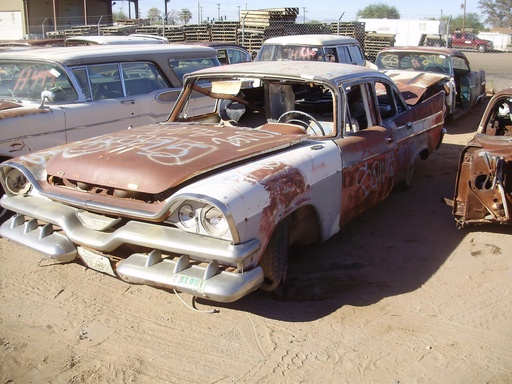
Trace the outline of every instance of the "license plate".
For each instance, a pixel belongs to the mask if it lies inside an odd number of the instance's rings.
[[[113,270],[109,259],[106,257],[81,247],[77,247],[78,253],[81,258],[88,267],[97,271],[111,275],[116,276]]]

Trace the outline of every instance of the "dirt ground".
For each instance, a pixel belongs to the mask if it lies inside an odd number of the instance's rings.
[[[490,225],[457,230],[449,208],[441,199],[452,198],[458,157],[463,145],[471,138],[485,106],[482,102],[470,114],[446,125],[448,132],[442,147],[427,160],[418,164],[412,190],[391,195],[386,201],[351,222],[336,236],[324,244],[294,250],[290,259],[288,299],[277,301],[256,292],[233,304],[221,305],[149,287],[131,285],[76,264],[57,264],[0,238],[0,383],[377,383],[512,383],[512,235],[512,226]]]

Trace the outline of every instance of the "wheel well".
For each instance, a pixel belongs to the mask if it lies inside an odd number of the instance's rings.
[[[303,245],[313,243],[321,240],[321,232],[320,221],[316,209],[312,206],[303,206],[295,211],[290,215],[289,228],[289,245]]]
[[[421,160],[425,160],[429,157],[430,153],[428,149],[426,148],[420,152],[419,156]]]

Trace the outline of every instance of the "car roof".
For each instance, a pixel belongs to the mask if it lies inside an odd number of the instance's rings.
[[[362,66],[355,65],[329,62],[311,61],[260,61],[258,62],[248,62],[236,64],[232,64],[228,66],[213,67],[197,71],[190,75],[196,74],[203,76],[220,76],[225,75],[229,76],[266,77],[264,76],[308,80],[322,80],[334,82],[342,79],[357,78],[368,76],[381,78],[390,80],[388,76],[377,70]]]
[[[439,47],[421,46],[399,46],[397,47],[391,47],[383,49],[378,53],[385,52],[419,52],[426,53],[443,54],[451,56],[466,57],[462,51],[456,49],[450,48]]]
[[[270,38],[264,41],[263,44],[289,44],[312,45],[338,45],[355,44],[359,44],[355,38],[346,36],[323,34],[308,34],[304,35],[292,35],[276,37]]]
[[[199,42],[195,42],[185,43],[186,44],[204,46],[215,48],[238,48],[246,51],[248,50],[244,47],[238,44],[229,42],[219,41],[197,41]],[[182,44],[180,43],[172,43],[175,44]]]
[[[14,47],[18,46],[39,47],[63,46],[64,40],[66,39],[56,38],[45,38],[43,39],[24,39],[9,41],[4,41],[0,42],[0,46],[5,47],[13,46]]]
[[[131,45],[122,44],[120,45],[103,45],[85,46],[57,47],[33,49],[13,52],[2,52],[1,60],[10,60],[14,61],[27,60],[42,60],[58,62],[64,65],[80,65],[105,62],[109,63],[117,61],[151,60],[152,56],[162,56],[157,54],[167,54],[177,59],[198,58],[217,58],[217,50],[208,47],[185,45],[157,44],[141,44]]]
[[[151,38],[151,37],[137,35],[133,36],[108,36],[102,35],[100,36],[78,36],[70,37],[65,40],[65,44],[74,43],[79,43],[99,44],[97,45],[106,44],[159,44],[168,43],[162,39]]]

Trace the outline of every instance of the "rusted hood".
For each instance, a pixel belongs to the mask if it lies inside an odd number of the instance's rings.
[[[442,80],[451,78],[449,75],[425,72],[410,71],[392,70],[382,71],[389,76],[397,85],[406,100],[407,104],[411,105],[415,105],[421,98],[428,88]]]
[[[148,193],[158,193],[172,188],[193,177],[223,166],[236,162],[246,160],[265,153],[288,147],[303,140],[307,136],[300,134],[282,135],[261,130],[198,124],[164,123],[122,131],[112,134],[89,139],[66,146],[63,151],[57,154],[47,162],[47,174],[71,180],[94,184],[100,186],[131,190]]]
[[[33,105],[25,106],[22,104],[11,101],[5,100],[0,100],[0,119],[3,119],[17,117],[33,114],[38,114],[51,112],[51,109],[47,108],[38,108],[38,105]]]

